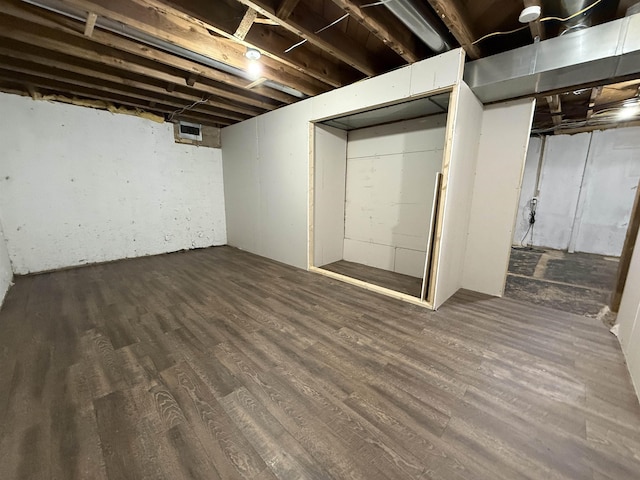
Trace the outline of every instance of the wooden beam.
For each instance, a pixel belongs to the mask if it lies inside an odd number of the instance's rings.
[[[598,97],[601,94],[603,86],[598,86],[600,87],[596,87],[592,88],[588,106],[588,108],[586,116],[587,120],[591,118],[594,112],[594,108]]]
[[[239,94],[249,81],[204,65],[162,51],[105,31],[95,30],[90,40],[102,46],[131,54],[143,59],[156,70],[163,71],[168,68],[172,71],[178,68],[190,73],[196,73],[202,78],[214,83],[219,95],[223,95],[226,89],[230,89],[230,99],[241,101],[245,99],[245,103],[271,110],[278,106],[264,99],[271,99],[287,104],[297,100],[296,98],[272,88],[262,87],[253,90],[251,94],[235,97],[234,90]],[[72,37],[84,38],[77,32],[76,21],[61,16],[27,4],[21,3],[17,9],[13,3],[5,3],[2,8],[3,12],[14,18],[27,29],[39,29],[46,26],[50,31],[57,31]],[[98,49],[96,44],[93,49]]]
[[[93,13],[94,12],[89,12],[87,16],[86,22],[85,24],[84,35],[88,37],[91,37],[93,33],[96,22],[98,17],[97,14]]]
[[[194,73],[191,73],[186,80],[186,84],[189,86],[193,87],[197,81],[198,75]]]
[[[52,80],[33,75],[27,75],[17,72],[0,68],[0,79],[7,81],[30,83],[40,88],[44,96],[45,91],[54,92],[58,94],[76,96],[103,101],[136,108],[147,110],[149,101],[126,95],[112,93],[108,95],[101,94],[99,90],[57,80]],[[237,122],[229,119],[209,115],[205,115],[198,112],[189,112],[190,117],[199,119],[202,123],[211,124],[218,123],[224,125],[229,125]],[[171,113],[177,110],[175,106],[159,102],[154,109],[155,112]]]
[[[244,55],[246,49],[243,45],[225,40],[210,34],[207,29],[177,16],[154,10],[130,0],[112,0],[105,2],[98,0],[60,0],[63,4],[88,11],[94,11],[99,15],[125,24],[153,37],[236,68],[247,70],[247,60]],[[327,85],[295,69],[265,57],[261,62],[263,66],[263,75],[268,79],[295,89],[308,95],[316,95],[329,89]]]
[[[362,1],[356,0],[331,0],[337,5],[343,9],[384,43],[390,47],[408,63],[413,63],[427,56],[428,52],[420,43],[416,41],[416,37],[392,15],[382,16],[377,8],[361,8]]]
[[[255,20],[257,16],[257,12],[251,8],[247,8],[247,10],[239,25],[233,35],[240,40],[244,40],[247,34],[253,25]]]
[[[470,59],[476,59],[482,56],[480,47],[474,45],[475,37],[470,26],[470,22],[466,19],[466,11],[459,0],[428,0],[428,2],[456,39],[463,48]]]
[[[284,20],[288,19],[294,9],[298,4],[300,0],[281,0],[281,1],[276,11],[276,16],[281,19]]]
[[[359,46],[338,28],[331,28],[325,29],[334,19],[327,19],[320,16],[309,8],[305,3],[300,3],[287,19],[279,18],[268,0],[237,0],[244,5],[253,8],[264,16],[277,22],[282,26],[332,56],[344,62],[368,76],[373,76],[388,70],[389,66],[384,64],[379,57]],[[321,29],[322,33],[317,34]]]
[[[215,12],[210,8],[210,0],[193,0],[189,2],[173,3],[169,6],[162,0],[133,0],[147,4],[166,15],[178,17],[187,22],[199,24],[208,31],[212,31],[224,38],[238,42],[246,47],[257,48],[265,56],[284,64],[333,87],[337,87],[349,84],[361,79],[362,75],[357,71],[345,66],[340,60],[319,56],[317,51],[304,45],[287,52],[292,45],[291,36],[284,36],[276,29],[254,22],[254,26],[249,30],[242,41],[234,36],[237,29],[237,24],[225,19],[231,15],[225,13],[225,9],[221,6],[217,6]],[[279,25],[279,23],[269,19],[272,24]],[[245,8],[243,4],[238,4],[238,8]]]
[[[68,55],[107,66],[126,70],[136,74],[162,81],[166,83],[183,84],[185,76],[175,73],[175,68],[164,67],[141,59],[124,52],[92,42],[99,32],[95,31],[93,36],[90,40],[76,32],[69,34],[40,25],[35,25],[18,18],[5,16],[0,13],[0,38],[7,38],[48,50]],[[261,100],[241,91],[235,92],[199,82],[198,88],[201,92],[214,95],[243,104],[269,110],[276,109],[276,105]],[[243,82],[242,88],[250,82]]]
[[[250,89],[251,89],[262,84],[263,83],[268,80],[266,78],[262,77],[263,78],[259,78],[250,84],[245,88]]]
[[[637,187],[634,203],[631,214],[619,262],[617,276],[616,286],[612,295],[610,310],[618,313],[630,266],[631,258],[636,246],[636,241],[640,227],[640,182]]]
[[[165,95],[170,92],[173,99],[182,99],[188,102],[193,102],[202,98],[204,93],[184,88],[176,91],[176,85],[172,83],[162,87],[160,82],[148,78],[135,75],[128,71],[102,67],[101,65],[89,62],[74,63],[73,57],[29,46],[16,46],[15,42],[5,40],[0,47],[0,56],[13,59],[19,62],[27,61],[32,64],[55,68],[62,72],[108,81],[114,83],[133,87],[156,94]],[[227,111],[234,116],[240,114],[251,117],[264,112],[264,110],[249,108],[243,105],[234,104],[218,97],[212,97],[208,104]]]
[[[559,94],[555,94],[557,95],[553,95],[545,97],[549,106],[550,111],[552,115],[552,118],[554,125],[559,126],[562,122],[562,107],[561,100]]]
[[[125,96],[138,99],[141,103],[154,101],[179,109],[194,102],[191,98],[185,100],[173,95],[160,94],[134,86],[130,86],[108,81],[103,78],[93,76],[81,75],[27,62],[0,56],[0,68],[19,74],[34,76],[41,80],[45,79],[54,82],[62,82],[89,89],[93,89],[100,95],[111,94]],[[205,115],[210,115],[234,121],[241,121],[250,117],[227,110],[223,110],[203,103],[193,109]]]
[[[267,18],[256,18],[254,21],[255,24],[267,25],[272,26],[279,26],[279,23],[271,19]]]

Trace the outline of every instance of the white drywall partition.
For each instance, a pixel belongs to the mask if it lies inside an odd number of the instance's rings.
[[[538,208],[533,233],[533,246],[606,255],[618,256],[621,251],[640,174],[640,165],[637,160],[640,150],[640,126],[573,135],[546,136],[543,159],[533,149],[542,142],[535,137],[531,138],[518,214],[517,227],[512,241],[519,245],[527,229],[531,198],[535,195],[535,179],[540,161],[542,162],[540,191],[538,197]],[[530,233],[524,243],[529,244],[532,238]]]
[[[520,195],[520,185],[522,179],[535,103],[534,99],[526,99],[486,106],[483,115],[467,242],[463,280],[462,285],[467,289],[500,297],[503,293],[509,261],[514,224]]]
[[[428,229],[432,207],[435,176],[442,168],[447,115],[434,116],[355,130],[349,132],[347,152],[347,168],[344,255],[345,260],[417,277],[422,279],[426,252]]]
[[[543,143],[542,137],[534,136],[529,138],[529,142],[523,176],[513,237],[513,245],[520,245],[526,233],[528,238],[524,239],[525,246],[529,240],[528,232],[530,221],[531,201],[537,194],[538,171],[542,153]]]
[[[638,183],[640,176],[640,127],[593,131],[580,198],[569,247],[570,250],[616,256],[621,254]]]
[[[0,307],[1,307],[6,294],[11,284],[13,275],[9,255],[7,248],[1,223],[0,224]]]
[[[620,325],[619,330],[619,338],[636,391],[640,398],[640,247],[640,232],[633,253],[617,318],[617,323]]]
[[[260,226],[260,178],[258,166],[258,151],[257,118],[253,118],[222,130],[221,135],[224,178],[224,192],[227,228],[227,243],[237,248],[255,253],[261,251],[259,230]]]
[[[451,154],[443,167],[443,190],[445,194],[443,207],[441,208],[442,218],[441,239],[433,302],[433,307],[436,309],[457,291],[462,285],[468,226],[470,218],[475,174],[483,112],[483,106],[465,83],[461,82],[451,98],[455,99],[450,106],[453,110],[453,121],[450,127]]]
[[[347,132],[342,130],[318,124],[314,126],[315,130],[314,139],[315,166],[314,177],[314,210],[315,214],[314,223],[314,256],[312,264],[317,268],[343,259],[343,252],[345,221],[345,187],[347,160]]]
[[[0,214],[14,273],[23,274],[71,266],[222,244],[226,243],[221,153],[219,149],[201,148],[174,143],[172,125],[155,123],[144,119],[64,104],[37,101],[13,95],[0,94],[0,142],[4,152],[0,162]]]
[[[464,57],[463,49],[457,49],[403,68],[304,100],[250,120],[222,129],[222,144],[229,244],[301,268],[308,268],[309,194],[309,123],[411,98],[455,85],[461,76]],[[242,217],[234,212],[247,212]]]
[[[257,254],[301,268],[308,268],[308,203],[309,181],[309,120],[311,116],[311,102],[303,101],[235,125],[222,129],[222,141],[225,183],[225,200],[229,222],[227,226],[228,244]]]

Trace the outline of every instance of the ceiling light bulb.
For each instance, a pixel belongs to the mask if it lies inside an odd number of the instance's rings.
[[[541,7],[534,5],[535,6],[530,6],[523,9],[519,16],[519,22],[524,24],[529,23],[536,20],[540,17],[541,13]]]
[[[638,108],[638,104],[630,104],[625,106],[625,108],[619,109],[618,114],[618,119],[623,120],[631,119],[640,113],[640,108]]]
[[[260,59],[261,55],[260,51],[254,48],[247,48],[245,55],[249,60],[255,61]]]
[[[262,68],[260,63],[256,61],[250,61],[247,70],[247,72],[251,80],[256,80],[260,77],[262,72]]]

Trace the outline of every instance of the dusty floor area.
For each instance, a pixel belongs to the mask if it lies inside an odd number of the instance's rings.
[[[619,258],[581,253],[570,253],[548,249],[542,250],[512,249],[504,296],[580,315],[600,318],[606,323],[612,323],[612,315],[606,313],[615,284]]]

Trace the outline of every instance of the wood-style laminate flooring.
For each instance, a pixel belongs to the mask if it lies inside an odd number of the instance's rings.
[[[598,321],[519,302],[460,293],[436,313],[227,247],[219,247],[68,270],[17,279],[0,313],[0,479],[332,479],[568,479],[640,479],[640,410],[616,339]]]
[[[327,270],[369,283],[390,289],[395,291],[420,298],[422,283],[422,279],[386,270],[360,264],[343,260],[322,266],[321,268]]]

